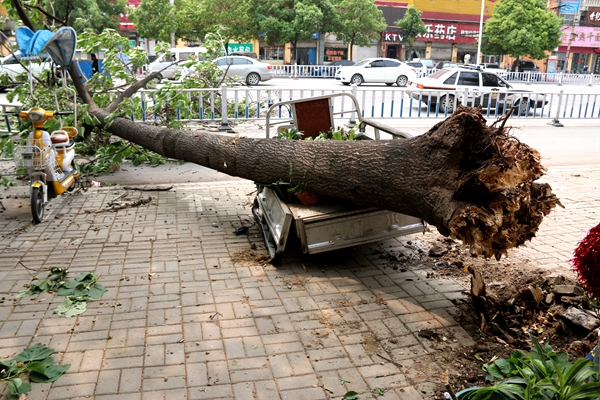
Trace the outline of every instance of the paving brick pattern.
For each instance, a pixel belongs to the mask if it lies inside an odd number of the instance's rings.
[[[369,392],[376,388],[388,388],[384,399],[429,400],[435,384],[428,377],[442,374],[448,366],[439,365],[427,340],[417,335],[420,329],[437,329],[455,344],[466,345],[474,342],[451,316],[453,300],[462,296],[463,287],[455,282],[428,278],[422,270],[395,271],[368,246],[308,257],[292,242],[282,264],[277,267],[257,261],[232,262],[236,253],[252,246],[265,251],[257,226],[251,227],[248,235],[234,236],[233,230],[251,222],[252,181],[237,181],[183,185],[164,192],[129,191],[130,199],[153,196],[149,205],[112,212],[97,212],[123,191],[115,188],[94,188],[80,195],[66,196],[51,201],[46,221],[35,226],[29,224],[29,210],[23,208],[23,220],[0,220],[0,359],[9,358],[30,344],[41,343],[55,348],[57,361],[72,364],[68,372],[53,384],[34,384],[31,399],[300,399],[340,398],[346,391]],[[573,249],[588,229],[599,222],[600,196],[600,167],[554,169],[546,176],[565,206],[546,218],[534,242],[516,251],[549,268],[567,268]],[[32,277],[23,265],[36,271],[52,266],[68,267],[72,276],[82,271],[101,274],[100,282],[109,289],[100,301],[89,303],[87,312],[76,318],[60,318],[51,311],[63,299],[49,294],[13,301],[14,297]],[[386,248],[405,252],[407,241],[419,242],[420,234],[386,241]],[[379,354],[397,362],[402,368],[384,360]],[[8,392],[3,384],[0,394]]]

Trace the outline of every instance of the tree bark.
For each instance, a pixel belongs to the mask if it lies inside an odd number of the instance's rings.
[[[452,116],[437,124],[425,134],[406,140],[372,141],[315,141],[235,138],[201,132],[173,130],[140,124],[121,118],[115,119],[107,131],[165,156],[191,162],[235,176],[266,184],[283,181],[295,184],[304,183],[311,192],[419,217],[437,227],[441,234],[462,240],[476,254],[499,258],[509,249],[520,245],[534,237],[543,218],[560,202],[552,193],[549,185],[534,182],[545,173],[538,152],[509,135],[503,126],[487,126],[480,109],[461,106]],[[102,121],[109,113],[105,110],[93,106],[89,110]]]

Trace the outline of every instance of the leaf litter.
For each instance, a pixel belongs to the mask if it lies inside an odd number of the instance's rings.
[[[81,314],[87,310],[87,302],[100,299],[107,290],[105,287],[98,283],[99,276],[89,272],[82,272],[77,275],[74,280],[65,279],[69,271],[65,268],[51,267],[47,278],[40,278],[36,275],[32,275],[33,279],[26,290],[19,292],[15,297],[16,300],[27,296],[33,296],[45,293],[54,293],[59,296],[66,296],[65,300],[54,309],[54,313],[60,316],[71,317]]]

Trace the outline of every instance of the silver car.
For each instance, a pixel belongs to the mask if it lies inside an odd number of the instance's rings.
[[[226,72],[227,77],[239,76],[248,86],[253,86],[258,84],[262,81],[266,81],[272,79],[274,76],[274,71],[272,65],[244,56],[226,56],[215,59],[215,62],[219,68]]]

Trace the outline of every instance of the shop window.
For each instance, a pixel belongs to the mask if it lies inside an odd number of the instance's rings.
[[[283,46],[266,46],[260,48],[260,59],[267,60],[283,60],[284,58],[284,50]]]

